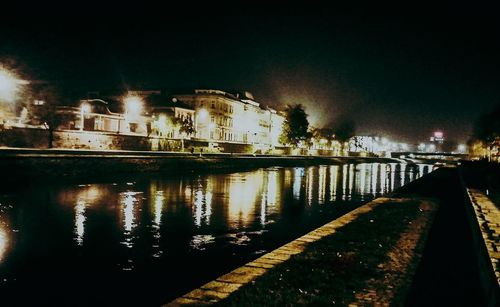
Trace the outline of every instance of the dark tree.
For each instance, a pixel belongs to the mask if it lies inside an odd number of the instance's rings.
[[[33,91],[31,101],[29,102],[28,109],[29,116],[32,122],[44,125],[48,131],[48,148],[52,148],[53,144],[54,132],[62,122],[62,118],[57,113],[57,107],[63,104],[62,98],[63,96],[60,89],[55,85],[44,85],[44,86]]]
[[[300,104],[295,105],[287,105],[286,110],[286,116],[283,125],[282,133],[279,140],[281,144],[288,144],[297,147],[300,142],[304,142],[309,139],[310,134],[308,133],[309,124],[306,113],[303,106]]]
[[[500,104],[495,107],[495,109],[490,112],[482,114],[477,120],[474,124],[474,131],[473,138],[481,141],[487,144],[492,143],[496,138],[500,137]]]
[[[177,119],[179,127],[179,132],[188,136],[193,134],[195,131],[193,122],[190,117],[187,117],[183,119],[179,118]]]
[[[498,145],[500,138],[500,104],[498,104],[491,112],[485,113],[478,118],[474,124],[473,136],[471,140],[469,140],[469,146],[474,148],[473,144],[477,144],[481,148],[485,149],[488,155],[488,159],[491,159],[491,154],[494,148]]]
[[[341,150],[343,153],[344,149],[345,142],[349,141],[355,134],[355,122],[349,119],[342,119],[344,120],[340,120],[335,126],[334,129],[335,137],[341,144]]]

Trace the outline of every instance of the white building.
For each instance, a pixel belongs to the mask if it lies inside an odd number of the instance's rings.
[[[230,142],[268,146],[273,146],[277,145],[284,118],[275,111],[271,109],[265,109],[256,101],[249,92],[244,95],[228,93],[220,90],[206,89],[197,89],[191,94],[174,95],[174,97],[195,109],[195,122],[196,138],[205,139],[211,141],[226,142]]]

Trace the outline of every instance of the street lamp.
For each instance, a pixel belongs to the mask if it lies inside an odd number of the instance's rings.
[[[143,107],[143,101],[140,97],[136,96],[128,96],[124,98],[125,109],[125,113],[129,116],[133,117],[137,117],[141,115]]]
[[[199,121],[205,121],[209,116],[209,112],[205,109],[203,108],[197,111],[195,127],[196,132],[198,135],[202,135],[199,132],[198,128],[199,126]]]
[[[130,126],[130,120],[133,119],[138,120],[143,110],[143,101],[141,97],[132,95],[128,95],[130,96],[127,96],[123,99],[125,111],[125,122],[128,127],[129,132],[133,132]]]
[[[88,103],[84,102],[83,102],[80,107],[80,120],[81,118],[80,127],[80,131],[83,131],[84,125],[84,115],[85,113],[89,113],[91,111],[91,107]]]
[[[29,84],[29,82],[25,80],[21,80],[11,71],[1,66],[0,67],[0,101],[13,102],[16,98],[16,96],[21,89],[21,86],[24,85]]]

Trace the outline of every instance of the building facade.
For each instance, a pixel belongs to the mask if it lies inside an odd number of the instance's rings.
[[[210,89],[198,89],[190,94],[186,94],[174,95],[174,97],[195,109],[195,122],[196,138],[212,141],[229,142],[252,144],[256,146],[269,147],[277,145],[284,118],[274,110],[262,107],[259,103],[255,101],[250,93],[245,93],[244,95],[227,93],[223,91]]]

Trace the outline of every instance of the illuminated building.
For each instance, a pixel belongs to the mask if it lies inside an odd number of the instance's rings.
[[[151,112],[152,124],[152,135],[176,139],[185,138],[189,138],[191,135],[185,131],[188,126],[195,130],[194,124],[195,116],[195,110],[188,105],[180,101],[175,98],[171,99],[167,99],[161,96],[155,96],[150,98],[149,102],[150,102],[154,105]]]
[[[246,92],[244,95],[228,93],[220,90],[206,89],[197,89],[191,94],[174,95],[177,99],[186,103],[196,110],[196,114],[195,118],[196,134],[197,138],[215,141],[230,142],[269,146],[277,145],[282,125],[284,118],[274,110],[270,109],[264,109],[259,103],[255,101],[251,93]]]
[[[58,129],[69,130],[92,131],[97,131],[117,133],[127,133],[143,135],[147,135],[147,127],[148,119],[140,114],[123,114],[110,112],[107,101],[99,99],[80,100],[80,106],[76,107],[61,106],[57,108],[56,113],[61,119]]]

